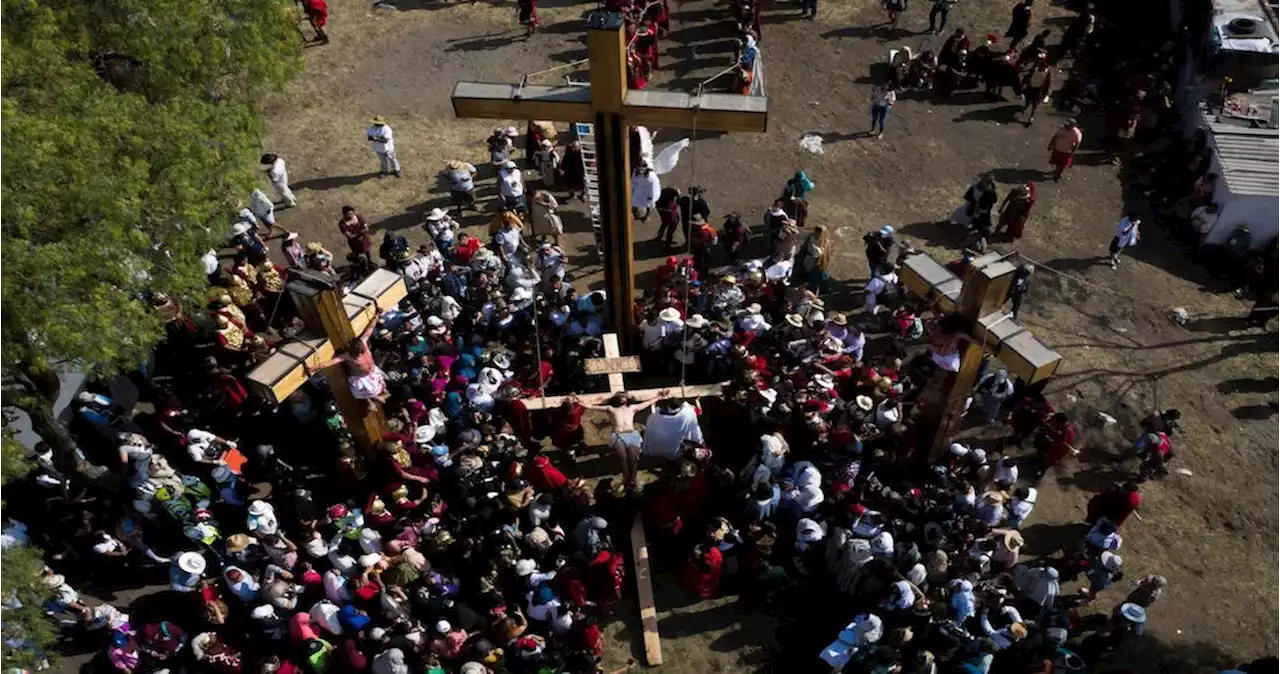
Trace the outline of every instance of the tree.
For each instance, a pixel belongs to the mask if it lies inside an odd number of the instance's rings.
[[[56,633],[54,626],[44,612],[42,605],[50,590],[39,579],[44,563],[41,550],[26,546],[13,546],[0,550],[0,585],[3,589],[3,607],[0,611],[0,634],[2,638],[0,651],[7,668],[34,669],[40,660],[48,659],[53,655]],[[22,446],[11,438],[6,429],[0,459],[0,487],[25,476],[31,467],[24,458]]]
[[[4,167],[0,208],[3,322],[0,326],[5,406],[19,407],[31,417],[33,428],[54,448],[59,465],[74,468],[74,442],[52,411],[60,389],[58,370],[69,367],[102,376],[139,367],[163,335],[163,322],[142,299],[158,291],[174,297],[200,297],[206,284],[198,256],[218,243],[236,203],[252,189],[261,128],[259,109],[264,96],[284,85],[300,68],[299,16],[287,0],[2,0],[0,51]]]

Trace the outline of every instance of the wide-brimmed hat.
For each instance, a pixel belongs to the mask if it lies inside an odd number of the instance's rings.
[[[745,310],[747,314],[754,315],[758,315],[762,312],[762,308],[760,304],[753,302],[747,306]]]
[[[983,493],[982,500],[987,503],[994,505],[999,505],[1004,503],[1005,497],[1003,493],[996,491],[990,491]]]
[[[371,120],[373,124],[378,125],[386,125],[386,118],[381,115],[376,115]]]
[[[492,357],[492,364],[499,369],[505,370],[510,368],[511,364],[510,358],[505,354],[499,353]]]
[[[512,301],[517,302],[525,301],[533,298],[533,291],[527,287],[521,286],[516,288],[512,291],[511,298]]]
[[[827,320],[832,323],[841,326],[847,325],[848,321],[844,313],[834,312],[827,316]]]
[[[251,502],[247,512],[251,515],[258,516],[264,515],[270,510],[270,506],[263,501],[259,500]]]
[[[552,141],[548,139],[542,139],[540,142],[540,146],[545,148],[549,148],[553,147]]]
[[[415,442],[420,445],[428,443],[434,438],[437,432],[437,427],[432,424],[425,424],[418,426],[415,432]]]
[[[183,552],[178,557],[177,564],[180,569],[189,574],[202,575],[207,567],[207,563],[204,557],[196,552]]]
[[[831,375],[823,373],[813,377],[812,382],[815,386],[824,390],[832,390],[835,386],[835,382]]]
[[[440,208],[437,207],[432,209],[426,217],[427,221],[436,221],[441,220],[447,217],[447,212]]]
[[[785,316],[785,321],[792,326],[798,328],[803,327],[804,324],[803,319],[799,314],[792,313]]]
[[[517,137],[519,134],[519,132],[515,126],[508,126],[503,132],[505,136],[512,137]]]
[[[227,537],[226,542],[226,549],[230,552],[240,552],[245,550],[250,544],[250,537],[242,533],[238,533]]]
[[[298,237],[298,232],[289,232],[284,238],[289,241],[295,241]]]
[[[659,319],[665,322],[681,322],[680,312],[675,307],[668,307],[661,310],[658,314]]]
[[[515,162],[511,160],[507,160],[502,164],[502,168],[507,169],[514,169],[518,167]]]
[[[44,576],[41,580],[44,585],[50,588],[57,588],[65,584],[65,576],[55,573]]]
[[[686,321],[686,325],[691,328],[698,329],[705,327],[708,323],[707,319],[702,314],[694,314]]]
[[[771,405],[777,400],[778,394],[776,390],[769,388],[771,389],[762,389],[758,391],[758,395]]]
[[[233,224],[232,230],[233,236],[237,236],[245,234],[251,230],[251,226],[247,223],[243,221],[239,221]]]
[[[737,285],[737,278],[732,275],[726,275],[720,280],[724,283],[730,285]]]
[[[537,568],[536,560],[531,559],[524,559],[517,561],[515,567],[516,575],[523,577],[529,576],[535,572]]]
[[[863,395],[858,395],[855,399],[855,405],[860,409],[868,412],[872,410],[874,406],[874,402],[869,396]]]

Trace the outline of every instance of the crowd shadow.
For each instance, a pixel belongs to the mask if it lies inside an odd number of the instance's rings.
[[[1006,184],[1022,184],[1028,182],[1036,182],[1044,180],[1052,176],[1051,172],[1036,169],[1019,167],[1006,167],[994,169],[989,172],[996,182]],[[1011,108],[1018,106],[1009,106]]]
[[[362,174],[346,176],[334,176],[309,179],[293,183],[289,186],[295,190],[323,191],[343,187],[357,185],[374,178],[378,178],[379,172],[370,172]]]
[[[1010,124],[1014,123],[1023,106],[1016,104],[1010,104],[992,108],[981,108],[964,112],[953,118],[952,122],[994,122],[1002,124]]]
[[[939,246],[952,249],[962,248],[969,235],[967,228],[959,225],[954,225],[944,219],[939,220],[927,221],[906,224],[899,228],[900,233],[923,241],[930,245]]]
[[[1249,421],[1265,421],[1277,415],[1277,402],[1239,406],[1232,411],[1232,415],[1237,419]]]
[[[1261,378],[1240,378],[1228,380],[1219,383],[1216,388],[1220,392],[1227,394],[1252,393],[1275,393],[1280,386],[1280,379],[1275,376],[1269,376]]]

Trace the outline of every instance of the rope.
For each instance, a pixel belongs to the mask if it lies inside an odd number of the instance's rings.
[[[693,187],[697,186],[697,148],[695,144],[697,139],[698,115],[703,86],[699,83],[693,111],[692,134],[690,162],[690,178],[688,184],[688,188],[690,203],[690,221],[693,213]],[[694,234],[690,223],[686,223],[686,258],[692,258],[692,238]],[[681,395],[683,399],[685,390],[687,371],[686,358],[681,358],[681,374],[680,379]],[[690,279],[686,278],[683,291],[683,303],[687,315],[689,311],[689,299]],[[682,339],[680,348],[683,352],[689,336],[689,329],[686,316],[686,321],[682,327]]]
[[[1017,251],[1012,251],[1014,255],[1037,268],[1042,268],[1052,273],[1081,284],[1135,302],[1146,304],[1166,311],[1170,309],[1169,305],[1158,301],[1134,296],[1086,280],[1078,276],[1061,271]],[[1273,309],[1276,307],[1260,307],[1267,310]]]

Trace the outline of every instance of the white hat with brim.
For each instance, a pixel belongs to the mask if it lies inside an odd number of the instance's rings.
[[[428,443],[435,437],[437,430],[436,426],[432,424],[419,425],[415,432],[415,442],[420,445]]]
[[[251,226],[247,223],[243,222],[238,222],[233,225],[232,230],[233,235],[236,236],[242,235],[249,232],[251,230]]]
[[[249,505],[248,512],[250,515],[259,516],[266,514],[270,508],[264,501],[256,500]]]
[[[505,370],[510,368],[511,362],[508,356],[500,353],[493,356],[492,361],[494,366],[500,369]]]
[[[57,573],[45,576],[41,579],[44,585],[50,588],[57,588],[65,584],[65,576]]]
[[[681,319],[679,311],[673,307],[667,307],[659,312],[658,317],[661,320],[665,322],[674,323],[681,322]]]
[[[798,328],[803,327],[803,318],[798,314],[787,314],[785,317],[785,321],[792,326]]]
[[[513,169],[517,168],[516,162],[508,160],[502,164],[502,168],[507,169]]]
[[[204,557],[196,552],[183,552],[178,557],[177,564],[180,569],[189,574],[202,575],[206,569],[207,563]]]
[[[433,208],[427,216],[426,219],[430,221],[436,221],[441,220],[447,217],[447,212],[437,207],[438,208]]]
[[[835,387],[835,383],[832,377],[824,373],[825,374],[820,374],[813,377],[812,382],[819,388],[826,390],[830,390]]]
[[[863,395],[858,395],[855,399],[856,406],[860,409],[868,412],[872,410],[874,406],[874,401],[869,396]]]
[[[759,315],[762,311],[762,306],[758,303],[750,303],[746,308],[746,313],[753,315]]]
[[[528,576],[534,573],[537,569],[537,565],[535,561],[531,559],[524,559],[517,561],[515,566],[516,574],[522,577]]]
[[[770,404],[772,404],[778,399],[778,393],[773,389],[763,389],[758,392],[761,397]]]
[[[698,329],[705,327],[708,323],[707,319],[700,314],[695,314],[686,321],[686,325],[691,328]]]
[[[532,299],[533,295],[533,291],[527,287],[521,286],[512,291],[511,300],[517,302]]]

